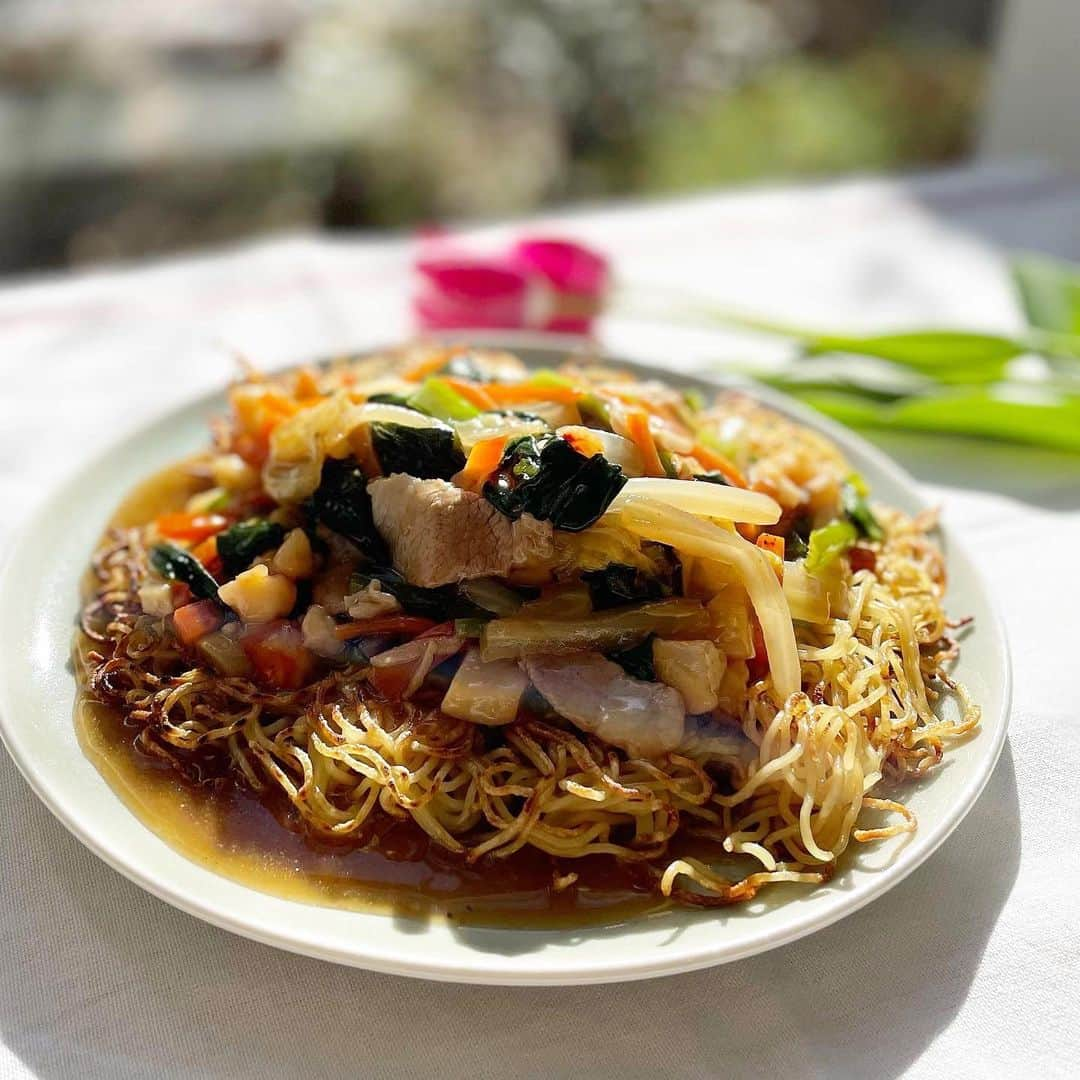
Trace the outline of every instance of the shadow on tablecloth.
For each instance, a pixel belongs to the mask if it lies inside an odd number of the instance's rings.
[[[621,986],[538,989],[459,987],[374,975],[286,954],[205,925],[140,891],[81,847],[34,798],[5,754],[0,753],[0,912],[0,1039],[38,1077],[71,1077],[306,1076],[615,1076],[898,1075],[946,1028],[968,994],[986,943],[1017,875],[1022,842],[1013,758],[1008,744],[987,789],[964,823],[935,856],[886,896],[833,927],[774,952],[710,971]]]

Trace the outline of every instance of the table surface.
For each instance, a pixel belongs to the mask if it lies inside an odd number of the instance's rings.
[[[649,982],[564,990],[455,987],[364,973],[279,952],[205,925],[140,891],[83,849],[40,805],[3,752],[0,764],[0,1077],[63,1077],[553,1075],[901,1076],[1074,1075],[1080,1047],[1080,872],[1062,839],[1080,828],[1075,771],[1080,759],[1074,621],[1080,606],[1080,578],[1070,557],[1080,546],[1080,462],[1056,454],[960,441],[894,436],[881,441],[940,502],[995,587],[1011,634],[1016,678],[1009,742],[986,792],[953,837],[918,871],[870,907],[803,941],[727,967]],[[266,367],[406,336],[409,242],[293,236],[197,258],[19,283],[0,289],[0,518],[0,546],[54,480],[142,413],[223,384],[237,350]],[[1008,328],[1018,319],[1001,256],[1003,245],[1080,258],[1080,182],[1031,164],[917,177],[738,193],[552,215],[528,227],[576,236],[609,252],[625,279],[685,289],[775,317],[857,328],[927,324]],[[658,362],[688,368],[755,347],[732,336],[611,317],[600,328],[604,344],[650,348]],[[477,242],[498,241],[514,229],[503,225],[476,231]]]

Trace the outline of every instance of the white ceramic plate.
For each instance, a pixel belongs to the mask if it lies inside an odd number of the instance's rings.
[[[574,984],[632,979],[686,971],[738,959],[794,940],[851,913],[897,884],[944,841],[973,805],[993,770],[1005,737],[1010,688],[1007,642],[987,589],[965,551],[946,536],[951,612],[975,615],[977,629],[965,639],[957,673],[983,707],[983,724],[977,736],[952,750],[932,780],[912,788],[906,798],[921,823],[915,837],[859,847],[828,885],[811,890],[796,886],[776,886],[752,904],[709,912],[671,912],[614,926],[566,931],[462,928],[308,905],[255,891],[190,862],[145,828],[126,808],[79,749],[72,723],[74,683],[68,662],[79,579],[100,532],[122,495],[148,474],[206,444],[206,418],[224,409],[223,396],[212,396],[183,407],[113,445],[55,491],[13,544],[0,583],[0,726],[7,748],[40,798],[83,843],[127,877],[169,903],[221,927],[285,949],[374,970],[442,980],[512,984]],[[913,513],[926,505],[910,476],[861,439],[774,393],[762,390],[759,396],[833,438],[872,485],[875,498]],[[509,343],[529,362],[551,365],[565,354],[532,342]],[[700,383],[654,368],[651,373],[678,384]]]

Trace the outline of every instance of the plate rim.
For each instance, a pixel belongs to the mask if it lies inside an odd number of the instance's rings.
[[[286,951],[374,971],[439,981],[493,985],[571,985],[628,981],[694,971],[741,959],[791,943],[846,918],[892,889],[933,855],[967,815],[993,775],[1005,743],[1012,706],[1013,677],[1011,655],[1004,619],[983,570],[946,523],[941,532],[951,551],[959,554],[988,611],[990,625],[980,624],[979,633],[991,634],[1002,661],[998,687],[1001,706],[992,729],[981,732],[992,736],[964,787],[953,796],[947,813],[920,827],[925,842],[914,858],[877,869],[871,881],[843,903],[794,915],[783,928],[748,933],[736,944],[719,937],[707,947],[696,947],[688,954],[678,949],[577,966],[561,955],[556,969],[530,969],[528,959],[462,946],[461,959],[406,956],[372,942],[325,943],[297,926],[285,930],[265,925],[202,898],[192,884],[161,879],[140,864],[137,855],[112,845],[110,837],[69,811],[62,796],[44,778],[11,717],[18,709],[6,661],[0,661],[0,738],[30,788],[60,823],[94,854],[133,883],[172,906],[217,927]],[[818,431],[869,462],[919,507],[930,505],[908,470],[862,437],[774,389],[720,370],[666,368],[631,348],[611,349],[563,335],[487,332],[442,334],[439,341],[559,353],[587,353],[605,362],[676,383],[744,389],[769,406]],[[160,424],[196,407],[211,413],[222,388],[189,394],[120,431],[52,483],[5,543],[0,568],[0,604],[11,589],[19,556],[49,516],[55,500],[124,446],[151,437]],[[170,851],[189,866],[251,892],[259,891],[202,867],[171,847]],[[396,346],[358,348],[356,355],[374,354]],[[315,361],[302,357],[272,373]],[[509,929],[489,933],[532,933],[536,931]],[[275,896],[281,903],[316,906]],[[138,822],[151,837],[158,835]]]

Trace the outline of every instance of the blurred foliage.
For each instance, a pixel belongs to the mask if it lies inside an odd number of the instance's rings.
[[[402,227],[425,221],[510,215],[553,202],[639,193],[676,192],[730,183],[901,168],[956,160],[968,150],[982,94],[992,0],[388,0],[380,2],[258,0],[241,19],[225,1],[205,0],[174,25],[134,0],[108,0],[104,9],[75,0],[54,9],[60,30],[21,36],[17,17],[0,28],[0,133],[7,155],[0,163],[0,270],[133,256],[226,241],[267,230],[312,225],[333,228]],[[113,21],[95,32],[103,10]],[[34,2],[15,0],[13,15]]]
[[[634,189],[649,191],[673,191],[722,183],[867,170],[881,171],[955,159],[969,150],[981,91],[983,60],[979,53],[960,49],[877,47],[839,64],[812,58],[796,58],[759,75],[748,85],[726,96],[658,115],[642,139],[631,174]]]

